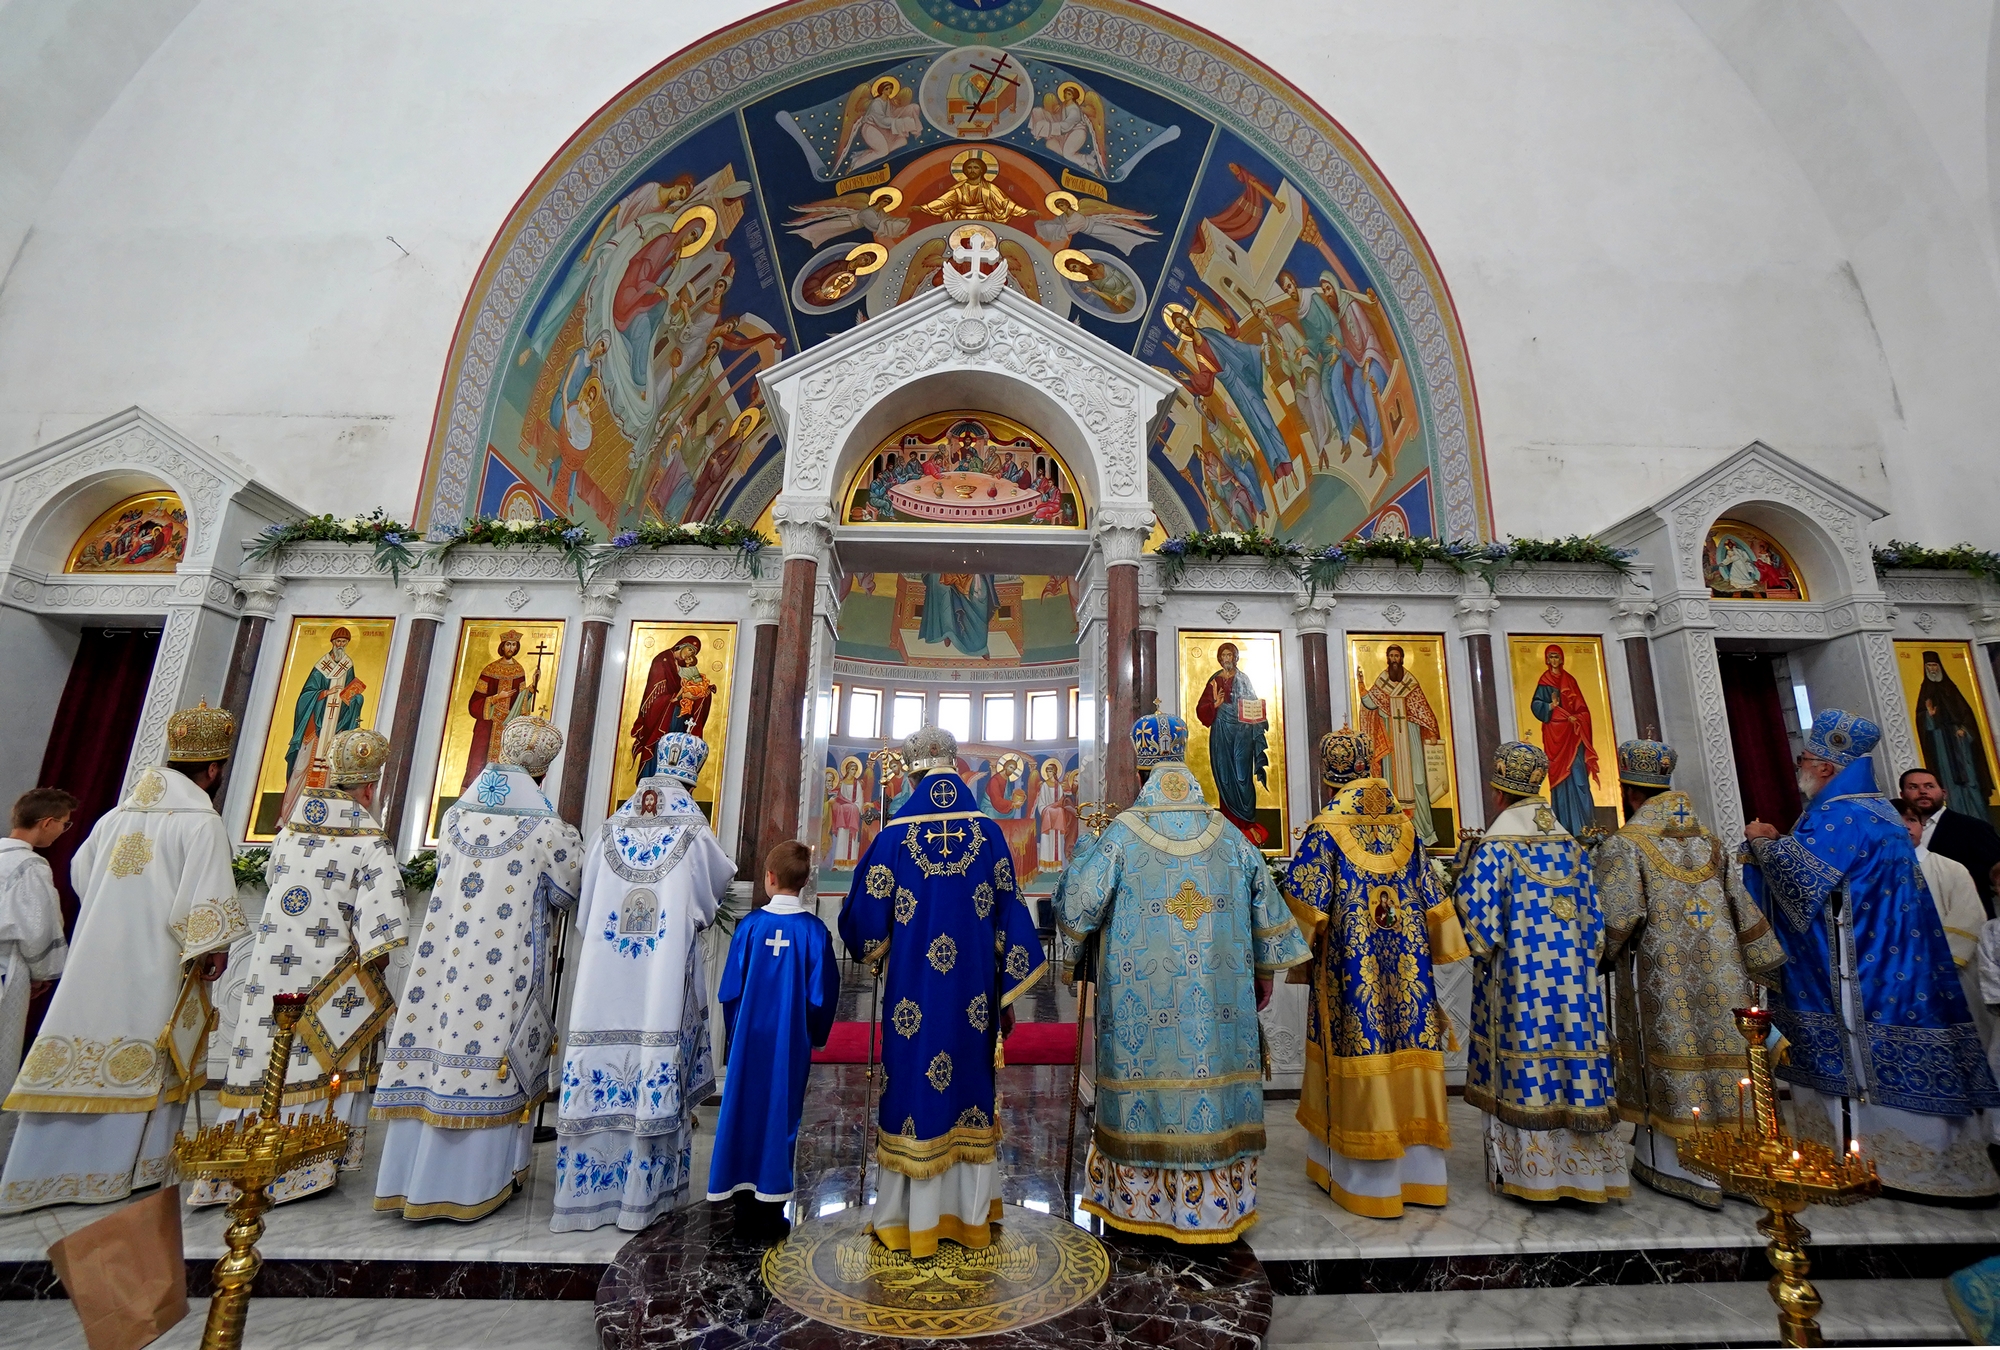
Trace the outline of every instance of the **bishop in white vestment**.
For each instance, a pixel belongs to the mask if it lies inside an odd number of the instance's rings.
[[[389,1039],[372,1115],[387,1124],[373,1205],[411,1219],[478,1220],[509,1200],[531,1166],[534,1109],[547,1094],[553,1022],[548,987],[553,961],[550,938],[555,911],[574,911],[585,847],[576,829],[560,818],[538,784],[563,744],[560,732],[544,719],[518,715],[504,724],[498,754],[444,817],[437,880],[417,938],[416,957]]]
[[[592,1229],[612,1222],[635,1232],[686,1199],[692,1178],[692,1107],[714,1083],[706,988],[696,935],[713,920],[735,870],[688,791],[707,756],[707,745],[697,737],[677,732],[659,738],[655,774],[640,781],[633,797],[605,822],[583,868],[576,992],[563,1045],[553,1231]]]
[[[267,873],[270,883],[238,1012],[218,1121],[256,1113],[274,1036],[272,996],[307,992],[338,967],[386,964],[391,951],[407,943],[405,894],[393,850],[369,810],[390,742],[374,730],[356,729],[334,735],[328,750],[329,787],[303,787],[290,818],[272,845]],[[368,1097],[358,1064],[362,1045],[339,1064],[324,1063],[303,1033],[295,1038],[283,1095],[284,1117],[331,1113],[353,1128],[345,1156],[284,1173],[268,1188],[274,1204],[332,1189],[340,1172],[361,1167]],[[189,1191],[192,1206],[228,1203],[238,1193],[231,1183],[201,1180]]]
[[[220,971],[224,951],[246,926],[237,901],[227,832],[208,795],[229,755],[235,727],[229,713],[204,705],[168,719],[168,765],[141,770],[121,806],[101,819],[75,855],[71,874],[81,902],[69,963],[38,1035],[3,1105],[24,1114],[0,1180],[0,1213],[16,1213],[52,1204],[113,1202],[164,1179],[172,1139],[178,1134],[187,1099],[207,1078],[200,1057],[182,1074],[160,1042],[190,978],[212,980]]]

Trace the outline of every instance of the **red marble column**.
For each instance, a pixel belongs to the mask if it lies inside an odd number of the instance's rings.
[[[761,858],[780,840],[798,837],[803,712],[814,632],[814,599],[818,563],[810,556],[790,556],[784,561],[771,673],[766,687],[763,780],[759,788],[759,841],[755,856]]]
[[[251,687],[268,621],[267,616],[246,614],[240,618],[221,695],[221,706],[232,715],[241,742],[241,730],[245,725]],[[239,742],[234,755],[224,765],[221,779],[213,794],[217,802],[226,801],[229,782],[234,769],[247,755],[247,748]]]
[[[1661,721],[1656,687],[1650,657],[1650,641],[1645,635],[1623,638],[1636,725],[1635,734],[1648,738],[1657,738]]]
[[[440,596],[439,616],[421,615],[411,620],[400,673],[394,714],[388,734],[391,742],[389,761],[385,767],[376,801],[382,828],[393,849],[398,849],[407,807],[407,791],[414,758],[417,733],[436,637],[441,625],[442,600]]]
[[[1495,756],[1501,742],[1497,692],[1490,635],[1484,631],[1466,635],[1465,639],[1476,733],[1478,781],[1484,786],[1491,777]],[[1486,819],[1490,820],[1494,811],[1494,799],[1489,789],[1479,794],[1487,809]]]
[[[1139,784],[1136,760],[1130,737],[1131,727],[1140,713],[1137,697],[1137,624],[1139,608],[1138,571],[1136,564],[1114,564],[1107,569],[1106,648],[1106,687],[1108,714],[1105,789],[1109,801],[1122,805],[1135,800]]]
[[[1157,660],[1158,633],[1155,627],[1147,626],[1135,630],[1135,718],[1152,711],[1159,702]]]
[[[754,703],[746,737],[738,830],[737,879],[752,881],[761,895],[763,878],[761,840],[762,796],[767,758],[768,717],[757,715],[765,710]],[[754,629],[754,642],[749,674],[752,690],[761,692],[770,689],[778,645],[778,625],[759,622]]]
[[[1322,737],[1332,731],[1331,690],[1327,634],[1324,627],[1324,612],[1310,611],[1320,613],[1322,626],[1317,629],[1305,626],[1309,621],[1302,615],[1299,635],[1305,684],[1304,697],[1308,772],[1314,787],[1314,806],[1324,806],[1319,780],[1319,747]]]
[[[559,816],[580,830],[585,805],[610,623],[607,619],[588,618],[584,621],[575,683],[572,694],[569,723],[564,742],[564,766],[557,806]]]

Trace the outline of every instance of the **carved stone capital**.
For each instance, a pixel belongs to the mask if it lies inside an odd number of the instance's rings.
[[[1460,632],[1466,636],[1490,633],[1494,615],[1500,603],[1497,597],[1485,590],[1483,583],[1468,577],[1467,582],[1468,589],[1455,599],[1454,606]]]
[[[244,616],[267,619],[274,617],[288,587],[284,578],[266,574],[239,575],[234,586],[240,597]]]
[[[1326,633],[1337,601],[1331,596],[1319,596],[1308,600],[1302,596],[1296,603],[1293,612],[1295,628],[1300,633]]]
[[[2000,606],[1980,605],[1968,609],[1967,618],[1973,632],[1974,640],[1980,643],[2000,643]]]
[[[404,589],[415,611],[415,617],[441,622],[448,607],[452,583],[444,578],[431,577],[412,580],[405,584]]]
[[[585,620],[608,623],[612,621],[617,611],[621,584],[618,580],[591,580],[582,588],[581,597]]]
[[[1143,603],[1139,607],[1136,627],[1143,631],[1158,631],[1164,607],[1158,603],[1150,604]]]
[[[1649,625],[1657,611],[1657,606],[1650,602],[1626,598],[1614,602],[1611,608],[1611,617],[1614,630],[1621,641],[1645,636]]]
[[[797,558],[808,559],[822,565],[831,543],[833,524],[833,513],[830,505],[823,499],[802,494],[782,493],[776,500],[773,510],[773,521],[779,531],[783,558],[788,561]]]
[[[779,622],[780,612],[781,588],[775,584],[765,584],[760,582],[750,588],[750,602],[754,626],[774,626]]]
[[[1136,566],[1140,564],[1143,547],[1154,526],[1154,515],[1149,507],[1128,507],[1106,507],[1100,511],[1096,529],[1096,538],[1106,566]]]

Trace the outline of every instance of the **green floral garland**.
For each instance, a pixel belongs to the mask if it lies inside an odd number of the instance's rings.
[[[1937,549],[1906,541],[1893,540],[1871,549],[1874,566],[1878,575],[1893,569],[1919,569],[1963,572],[2000,585],[2000,553],[1975,549],[1965,541],[1946,549]]]
[[[593,561],[593,537],[587,528],[565,517],[531,521],[505,520],[489,517],[476,517],[461,523],[439,525],[432,529],[433,538],[424,561],[441,572],[450,553],[461,546],[481,546],[559,551],[576,572],[580,586],[587,582]]]
[[[266,847],[246,847],[232,856],[231,865],[233,878],[238,887],[253,886],[262,887],[267,884],[265,870],[269,860],[270,849]]]
[[[400,867],[404,887],[408,892],[427,891],[434,888],[439,869],[436,849],[429,849],[417,853]]]
[[[1477,571],[1492,589],[1497,575],[1506,566],[1556,562],[1598,564],[1622,574],[1630,572],[1632,551],[1616,548],[1594,537],[1574,535],[1552,541],[1511,537],[1504,543],[1445,542],[1427,537],[1351,538],[1319,549],[1253,530],[1248,532],[1199,532],[1167,538],[1156,552],[1163,589],[1176,589],[1191,559],[1214,560],[1243,556],[1263,558],[1267,567],[1292,573],[1307,586],[1311,596],[1334,585],[1342,573],[1358,561],[1388,561],[1420,571],[1428,564],[1440,564],[1462,574]]]
[[[761,554],[772,542],[754,529],[733,519],[718,522],[692,522],[676,525],[653,521],[615,535],[609,542],[609,551],[600,555],[596,566],[601,567],[630,549],[693,545],[716,549],[732,549],[740,552],[752,577],[761,577]]]
[[[366,516],[337,518],[328,513],[271,525],[254,540],[246,556],[247,561],[263,561],[289,546],[304,542],[364,543],[373,547],[373,566],[379,571],[389,571],[398,585],[403,568],[415,568],[417,561],[408,544],[417,537],[411,527],[388,516],[380,507]]]

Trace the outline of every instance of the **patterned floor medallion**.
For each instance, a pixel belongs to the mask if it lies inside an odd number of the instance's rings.
[[[977,1251],[944,1241],[935,1257],[918,1260],[883,1248],[865,1229],[866,1209],[798,1225],[789,1240],[767,1252],[762,1268],[763,1283],[774,1297],[805,1316],[849,1331],[902,1338],[949,1339],[982,1336],[1033,1325],[1073,1309],[1096,1295],[1112,1273],[1109,1253],[1095,1237],[1059,1219],[1010,1204],[990,1246]]]

